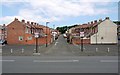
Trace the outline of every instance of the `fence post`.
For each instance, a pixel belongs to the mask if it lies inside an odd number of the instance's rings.
[[[24,49],[22,49],[22,53],[24,53]]]
[[[98,48],[96,48],[96,52],[98,52]]]
[[[11,55],[13,53],[13,49],[11,49]]]
[[[108,54],[110,51],[110,49],[108,47],[107,50]]]

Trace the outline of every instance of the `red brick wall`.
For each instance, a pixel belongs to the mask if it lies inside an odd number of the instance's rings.
[[[42,37],[38,39],[39,44],[46,44],[46,37]],[[51,42],[51,36],[49,34],[47,37],[47,44],[50,44]]]
[[[73,38],[72,41],[73,44],[81,44],[81,40],[78,38]],[[90,39],[83,39],[83,43],[86,44],[90,44]]]
[[[30,45],[35,44],[35,39],[33,35],[31,34],[27,34],[26,32],[25,37],[24,41],[25,39],[24,44]],[[28,40],[28,37],[32,37],[32,39],[30,40]]]
[[[27,27],[20,22],[21,21],[16,20],[14,21],[7,26],[7,40],[8,44],[13,44],[26,45],[24,44],[31,45],[35,45],[36,40],[33,34],[25,33],[25,27]],[[47,39],[47,43],[51,43],[51,37],[52,39],[51,33],[49,28],[47,28],[47,36],[48,34]],[[38,38],[38,43],[41,44],[46,44],[46,37],[42,37]],[[19,41],[19,36],[23,36],[23,41]],[[44,26],[43,31],[46,35],[46,27],[45,28]],[[30,40],[28,40],[28,37],[32,37],[32,39]]]
[[[19,21],[14,21],[7,26],[7,42],[8,42],[8,44],[24,44],[24,40],[23,41],[19,41],[19,36],[23,36],[24,37],[25,35],[24,35],[25,29],[23,25],[21,25],[21,23]],[[24,39],[24,38],[23,39]]]

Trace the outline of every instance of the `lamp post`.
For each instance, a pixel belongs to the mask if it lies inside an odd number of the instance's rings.
[[[53,41],[55,41],[55,25],[53,25]]]
[[[49,22],[46,22],[46,48],[48,46],[47,43],[47,26]]]
[[[81,50],[83,53],[83,37],[81,37]]]
[[[36,53],[38,53],[38,43],[39,33],[35,33],[36,43]]]
[[[80,32],[81,44],[81,52],[83,52],[83,42],[84,32]]]

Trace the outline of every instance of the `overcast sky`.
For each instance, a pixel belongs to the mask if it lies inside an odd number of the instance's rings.
[[[0,24],[6,24],[6,25],[13,21],[15,17],[19,19],[20,20],[25,19],[26,21],[30,21],[37,22],[37,23],[45,25],[45,22],[49,21],[49,27],[53,27],[53,25],[58,26],[71,25],[76,24],[80,24],[87,23],[94,20],[104,19],[107,16],[109,16],[111,20],[118,20],[118,1],[120,0],[2,0],[2,2],[0,2]]]

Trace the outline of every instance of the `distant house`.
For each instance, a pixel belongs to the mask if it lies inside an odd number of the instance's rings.
[[[17,45],[15,44],[22,45],[34,45],[35,43],[35,33],[39,33],[39,37],[38,41],[39,45],[42,44],[46,44],[46,41],[49,45],[51,42],[51,37],[52,39],[51,34],[50,28],[46,27],[47,26],[40,25],[37,23],[31,22],[31,24],[28,20],[26,24],[25,20],[19,21],[16,17],[15,20],[9,24],[7,26],[7,43],[9,44],[13,44]],[[47,35],[47,42],[46,40],[46,36],[44,35]]]
[[[118,40],[120,40],[120,25],[118,25],[117,31],[118,31],[117,35],[118,33]]]
[[[53,29],[52,30],[53,41],[55,41],[57,38],[58,40],[58,38],[60,34],[61,33],[57,30]]]
[[[106,17],[105,20],[102,21],[102,19],[98,20],[100,21],[94,20],[94,23],[93,21],[86,23],[88,24],[83,24],[72,28],[68,30],[70,31],[69,32],[70,36],[69,36],[71,41],[70,42],[74,44],[81,44],[80,32],[84,32],[84,36],[83,41],[84,44],[116,44],[118,42],[117,39],[117,25],[110,20],[109,17]]]
[[[0,25],[0,40],[6,40],[6,34],[7,36],[6,32],[6,28],[5,23],[4,25]]]

